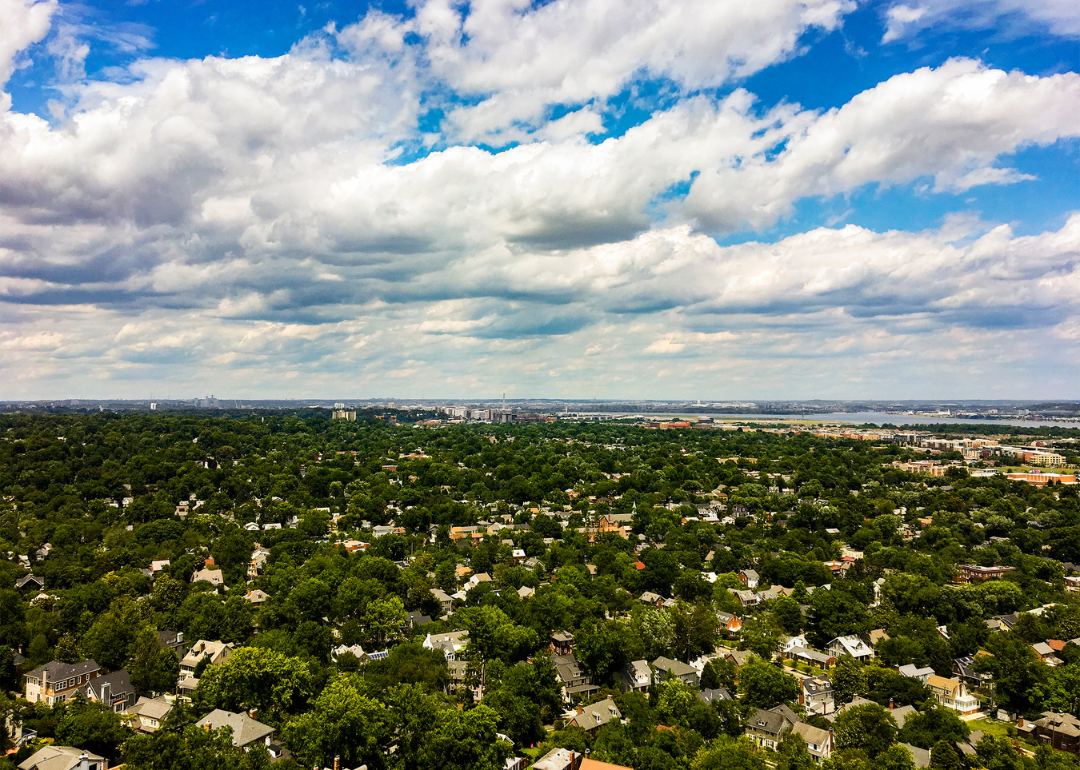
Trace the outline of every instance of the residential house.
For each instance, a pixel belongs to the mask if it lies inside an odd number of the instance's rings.
[[[960,583],[980,582],[988,580],[994,580],[1001,579],[1003,575],[1009,572],[1015,571],[1017,567],[1000,566],[984,567],[979,565],[965,564],[958,564],[955,582]]]
[[[623,716],[610,696],[608,698],[586,706],[579,706],[576,715],[568,722],[566,726],[578,726],[593,736],[603,726],[612,722],[619,722]]]
[[[466,591],[470,590],[483,583],[491,583],[492,581],[490,575],[485,572],[472,575],[462,588]]]
[[[522,586],[518,589],[517,593],[519,597],[523,601],[530,598],[535,595],[536,592],[535,589],[528,586]]]
[[[754,657],[754,653],[748,650],[729,650],[724,653],[724,659],[729,661],[734,664],[737,673],[738,669],[747,664]]]
[[[21,770],[105,770],[107,763],[105,758],[84,750],[65,746],[52,745],[43,747],[17,766]]]
[[[699,699],[705,703],[710,705],[713,701],[730,700],[734,700],[735,696],[725,687],[702,690],[698,695]]]
[[[412,629],[420,629],[432,623],[433,621],[431,617],[424,614],[418,610],[408,612],[406,626]]]
[[[442,614],[447,615],[451,614],[452,610],[452,597],[439,588],[433,588],[431,592],[436,600],[440,603],[442,610]]]
[[[865,642],[857,636],[844,636],[835,638],[829,642],[828,649],[829,653],[834,657],[838,659],[844,655],[849,655],[857,660],[864,661],[874,658],[875,654],[872,648]]]
[[[1030,646],[1041,661],[1051,666],[1059,665],[1062,662],[1056,656],[1055,651],[1047,642],[1039,642]]]
[[[45,584],[44,578],[30,573],[16,580],[14,585],[16,589],[39,590],[44,590]]]
[[[207,665],[219,665],[227,661],[232,655],[235,644],[218,641],[198,640],[190,649],[180,663],[181,678],[192,678],[197,667],[202,659],[208,659]]]
[[[917,679],[925,685],[929,677],[935,673],[934,669],[929,667],[919,667],[913,664],[906,664],[897,669],[898,673],[904,676]]]
[[[655,672],[655,683],[661,683],[672,677],[677,678],[687,685],[697,686],[700,672],[688,664],[662,656],[654,660],[651,665]]]
[[[426,649],[433,650],[437,649],[443,651],[448,660],[454,660],[457,653],[464,649],[468,640],[468,631],[454,631],[434,635],[428,634],[422,646]]]
[[[571,695],[580,694],[587,694],[600,689],[591,683],[591,678],[582,668],[572,653],[567,655],[557,655],[552,657],[552,662],[555,666],[558,679],[563,683],[564,699],[569,700]]]
[[[193,573],[189,582],[194,583],[202,581],[208,582],[219,588],[225,585],[221,569],[204,568]]]
[[[237,713],[216,709],[196,723],[200,727],[212,730],[228,727],[232,728],[232,738],[233,746],[247,750],[256,743],[260,743],[268,747],[273,743],[274,729],[257,721],[244,713]]]
[[[791,732],[800,736],[804,739],[808,751],[818,763],[831,758],[832,750],[832,734],[830,730],[819,728],[798,720],[791,728]]]
[[[876,629],[869,632],[867,636],[867,640],[870,646],[876,648],[877,644],[883,641],[888,641],[890,637],[887,632],[882,629]]]
[[[653,592],[646,591],[640,595],[640,601],[645,605],[659,608],[663,606],[665,599],[664,597]]]
[[[1066,591],[1073,593],[1080,593],[1080,575],[1076,576],[1065,576],[1064,581]]]
[[[737,574],[740,581],[747,588],[751,590],[757,588],[760,578],[758,573],[752,569],[744,569]]]
[[[908,750],[912,757],[915,767],[921,769],[930,767],[930,757],[931,753],[929,749],[924,749],[905,743],[897,744]]]
[[[155,732],[161,725],[164,719],[171,710],[172,705],[164,700],[140,697],[137,702],[126,710],[125,714],[131,718],[131,727],[137,732],[148,734]]]
[[[244,598],[255,607],[259,607],[269,599],[268,595],[260,589],[249,589]]]
[[[1019,619],[1019,615],[1015,613],[1005,615],[995,616],[985,621],[988,628],[992,631],[1005,631],[1010,630],[1015,626]]]
[[[362,662],[366,659],[366,654],[361,645],[357,644],[353,645],[346,645],[342,644],[331,649],[331,660],[336,663],[339,656],[348,653],[352,655]]]
[[[890,703],[890,712],[894,720],[896,721],[898,728],[903,729],[904,726],[908,718],[914,714],[918,713],[914,706],[908,705],[892,708]]]
[[[803,706],[808,715],[825,715],[832,714],[836,709],[834,689],[829,679],[822,677],[809,677],[801,680],[801,689],[799,697],[799,704]]]
[[[571,632],[565,632],[557,631],[552,633],[550,641],[550,648],[556,656],[563,656],[572,654],[574,637]]]
[[[73,664],[69,664],[54,660],[25,674],[25,699],[31,703],[43,701],[50,705],[65,701],[92,680],[100,676],[100,668],[94,660],[86,660]]]
[[[962,681],[950,678],[946,678],[936,675],[929,675],[926,684],[939,704],[956,711],[963,715],[975,713],[980,709],[980,703],[977,697],[968,693]]]
[[[184,633],[166,629],[157,631],[158,642],[161,649],[167,648],[172,649],[180,660],[187,654],[187,648],[184,641]]]
[[[621,680],[626,690],[633,692],[639,692],[648,690],[652,680],[652,673],[648,663],[644,660],[637,660],[629,663],[621,674]]]
[[[744,725],[745,736],[763,748],[774,749],[778,747],[782,737],[792,729],[793,721],[775,711],[759,709]]]
[[[577,770],[632,770],[632,768],[621,766],[599,761],[586,756],[581,758]]]
[[[717,611],[718,628],[728,639],[739,635],[743,626],[742,622],[738,616],[732,613]]]
[[[1080,751],[1080,719],[1067,713],[1060,713],[1046,712],[1041,719],[1037,720],[1033,723],[1035,736],[1040,744],[1048,745],[1055,749],[1071,753],[1077,755]]]
[[[795,646],[783,652],[783,657],[787,659],[815,666],[824,669],[828,669],[836,664],[837,658],[829,654],[818,651],[807,647]]]
[[[538,760],[532,766],[532,770],[573,770],[574,766],[575,755],[569,750],[562,748],[554,748]]]
[[[82,694],[89,700],[97,701],[110,707],[115,712],[122,713],[135,704],[138,696],[130,681],[129,673],[122,669],[98,677],[92,680],[81,689]]]
[[[731,592],[741,607],[745,608],[749,607],[753,607],[760,603],[761,598],[758,594],[751,590],[735,590]]]

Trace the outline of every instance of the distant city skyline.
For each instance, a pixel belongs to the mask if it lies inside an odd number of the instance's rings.
[[[1080,391],[1080,5],[1052,0],[758,0],[589,0],[303,4],[247,0],[124,4],[93,0],[0,0],[0,400],[197,397],[215,393],[246,400],[332,393],[524,398],[768,400],[823,399],[1071,399]]]

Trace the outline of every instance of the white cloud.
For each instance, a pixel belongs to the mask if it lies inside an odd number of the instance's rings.
[[[1039,33],[1045,31],[1064,37],[1080,37],[1080,9],[1074,0],[922,0],[916,5],[901,3],[890,6],[885,13],[886,29],[882,42],[886,43],[904,39],[930,28],[974,28],[1007,30],[1006,34]]]
[[[581,104],[615,95],[640,73],[672,80],[685,89],[709,88],[751,74],[795,54],[801,35],[811,28],[834,30],[855,7],[853,0],[760,0],[751,4],[737,0],[556,0],[535,6],[521,0],[485,0],[465,6],[443,0],[419,2],[414,20],[395,19],[375,12],[341,31],[338,38],[355,50],[370,51],[372,46],[400,53],[406,33],[415,32],[422,36],[422,56],[432,77],[459,93],[484,97],[478,105],[453,108],[448,118],[460,138],[471,141],[510,132],[503,140],[516,139],[513,124],[541,125],[549,104]]]
[[[43,39],[49,31],[51,20],[59,6],[57,0],[0,0],[0,18],[3,22],[0,26],[0,90],[4,87],[14,71],[18,54],[33,44]],[[10,97],[0,96],[0,110],[7,109],[10,105]]]
[[[1007,73],[964,59],[896,76],[825,113],[786,103],[765,111],[742,89],[725,96],[674,94],[670,106],[619,136],[593,145],[586,136],[601,131],[608,98],[644,71],[688,91],[728,81],[791,55],[807,27],[835,28],[850,7],[838,2],[678,3],[559,0],[536,8],[513,2],[431,3],[408,22],[372,11],[358,24],[319,33],[276,59],[138,60],[122,82],[100,80],[76,85],[56,124],[8,109],[0,112],[0,270],[2,376],[31,389],[41,376],[71,388],[100,380],[208,382],[207,363],[256,391],[275,392],[281,371],[309,371],[311,387],[390,376],[496,389],[526,371],[551,372],[570,393],[602,375],[612,382],[641,383],[640,352],[673,355],[699,375],[754,360],[787,377],[807,355],[903,357],[949,335],[951,360],[967,361],[964,344],[982,344],[1012,364],[1040,354],[1009,349],[1022,329],[1051,328],[1067,347],[1076,338],[1078,218],[1053,233],[1022,237],[971,216],[926,233],[877,233],[854,226],[815,229],[774,243],[720,247],[708,235],[770,226],[802,199],[930,178],[939,193],[1031,179],[1007,164],[1010,153],[1080,134],[1080,76]],[[47,33],[51,5],[20,3],[20,32],[0,31],[0,67]],[[437,137],[420,129],[421,114],[448,93],[475,96]],[[500,153],[453,142],[494,131],[523,143]],[[547,120],[553,103],[569,111]],[[894,16],[919,21],[912,9]]]

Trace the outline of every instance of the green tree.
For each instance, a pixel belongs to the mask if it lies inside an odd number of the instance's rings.
[[[773,708],[781,703],[794,701],[798,698],[800,687],[798,680],[788,675],[780,668],[756,658],[750,661],[739,670],[739,690],[742,702],[750,706],[765,709]]]
[[[763,752],[746,738],[734,738],[722,736],[696,752],[691,766],[693,770],[768,770]]]
[[[903,746],[897,744],[891,746],[879,755],[876,759],[876,766],[882,770],[915,770],[915,763],[910,750]]]
[[[933,746],[931,753],[931,760],[930,764],[931,770],[961,770],[962,765],[958,752],[953,744],[945,740],[939,740]]]
[[[104,704],[89,701],[77,694],[74,699],[64,706],[63,713],[56,726],[56,739],[58,743],[100,754],[114,760],[118,756],[120,745],[131,735],[131,731],[123,724],[118,714]]]
[[[297,658],[289,657],[270,649],[245,647],[237,649],[229,660],[222,665],[209,667],[203,674],[196,694],[198,703],[210,708],[220,708],[232,711],[255,709],[269,721],[279,723],[286,715],[296,713],[305,706],[312,692],[312,677],[307,664]]]
[[[846,709],[836,718],[833,725],[835,741],[838,749],[856,749],[864,751],[870,758],[875,758],[886,751],[895,741],[897,730],[895,721],[887,710],[875,704],[865,704]]]
[[[807,749],[806,743],[802,736],[794,732],[789,732],[783,736],[778,749],[779,755],[776,760],[776,770],[814,770],[817,762]]]
[[[434,727],[427,737],[418,770],[502,770],[512,751],[512,745],[496,737],[498,715],[491,709],[482,704],[463,713],[453,709],[442,710],[438,715]]]
[[[930,700],[922,704],[921,711],[907,716],[903,729],[899,731],[898,740],[927,750],[942,740],[954,743],[961,741],[970,734],[970,729],[964,721],[960,719],[956,712],[939,705],[936,701]]]
[[[335,756],[340,756],[343,763],[350,765],[365,763],[372,767],[381,767],[382,757],[381,743],[389,734],[389,715],[384,705],[368,695],[362,679],[357,674],[343,674],[333,678],[315,700],[311,709],[287,723],[284,734],[288,743],[307,765],[317,764],[321,766],[332,764]]]
[[[379,648],[403,638],[403,629],[408,616],[402,601],[398,596],[389,596],[385,598],[374,600],[368,604],[362,622],[369,642]]]
[[[851,655],[844,655],[837,662],[830,674],[830,680],[833,684],[835,700],[839,703],[849,703],[855,695],[865,692],[867,685],[863,664],[856,660]]]

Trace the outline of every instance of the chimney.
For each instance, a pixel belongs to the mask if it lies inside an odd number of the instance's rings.
[[[337,755],[334,758],[334,770],[341,770],[340,765],[340,757],[341,756]]]
[[[892,698],[889,698],[888,710],[891,711],[894,709],[894,702]]]
[[[577,714],[583,714],[583,707],[579,705],[576,708]]]
[[[100,699],[102,703],[112,709],[112,702],[111,683],[107,682],[102,684],[100,690]]]
[[[1022,717],[1018,718],[1017,726],[1021,728],[1024,727],[1024,719],[1025,718]]]
[[[184,640],[184,633],[181,631],[176,633],[176,642],[181,644]]]
[[[206,722],[204,726],[207,733],[211,732],[211,726],[209,722]]]
[[[77,770],[89,770],[89,758],[87,753],[84,752],[79,756]]]

